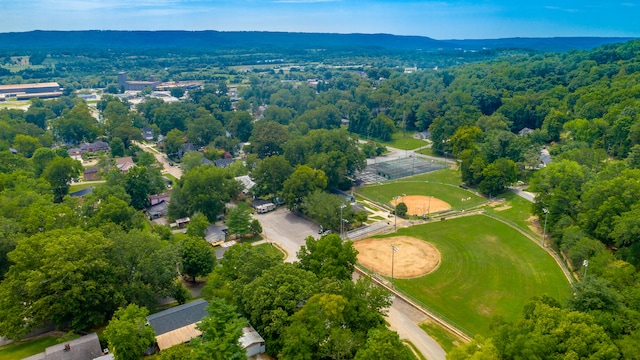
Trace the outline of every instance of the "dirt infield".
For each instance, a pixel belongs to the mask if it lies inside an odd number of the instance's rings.
[[[440,254],[436,248],[431,244],[415,238],[406,236],[398,236],[394,237],[381,239],[368,239],[357,241],[353,244],[359,253],[357,256],[358,262],[369,269],[379,274],[386,276],[391,276],[392,258],[392,249],[390,244],[393,244],[398,250],[394,255],[394,278],[415,278],[429,273],[436,269],[440,263]]]
[[[434,197],[415,195],[407,195],[391,201],[392,206],[396,206],[396,203],[404,202],[407,206],[408,209],[407,214],[410,215],[417,215],[419,216],[427,214],[451,209],[451,206],[447,203],[441,200]]]

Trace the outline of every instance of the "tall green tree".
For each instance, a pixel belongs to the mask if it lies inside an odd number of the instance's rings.
[[[193,169],[183,175],[174,188],[169,206],[169,215],[174,218],[179,218],[189,216],[197,212],[203,213],[212,222],[216,221],[218,215],[224,213],[225,209],[225,204],[237,196],[240,192],[240,186],[239,182],[232,178],[228,172],[224,169],[212,166],[202,166]]]
[[[311,296],[317,292],[318,280],[314,273],[299,268],[293,264],[283,263],[265,270],[261,274],[242,289],[241,305],[250,322],[268,343],[266,347],[269,354],[278,354],[282,346],[281,334],[290,323],[290,316],[294,314]]]
[[[501,158],[490,164],[482,171],[482,179],[479,184],[480,191],[491,196],[494,196],[505,191],[507,187],[516,181],[517,177],[517,166],[511,159]]]
[[[295,170],[284,182],[282,191],[284,199],[289,209],[292,210],[296,209],[303,203],[304,198],[317,191],[322,191],[326,189],[327,185],[327,177],[322,170],[313,169],[307,165],[298,165]]]
[[[305,238],[305,245],[302,246],[297,254],[301,268],[313,272],[320,278],[330,278],[342,280],[351,279],[357,259],[356,258],[358,252],[353,246],[353,242],[349,241],[343,241],[338,234],[331,234],[317,240],[311,236]]]
[[[355,341],[353,333],[346,327],[343,314],[347,301],[342,296],[333,294],[316,294],[309,299],[300,310],[291,317],[291,325],[284,329],[282,336],[284,343],[281,354],[283,358],[302,359],[341,359],[352,358],[356,348],[359,344]]]
[[[240,345],[239,340],[243,333],[243,328],[248,325],[247,320],[241,317],[236,311],[235,307],[229,305],[223,300],[214,296],[209,302],[207,309],[208,315],[198,323],[197,328],[202,331],[202,337],[191,342],[194,349],[194,359],[201,359],[228,360],[243,360],[247,358],[245,349]]]
[[[181,260],[180,267],[182,275],[192,278],[191,281],[195,282],[197,277],[206,275],[210,273],[214,267],[216,262],[215,252],[208,242],[201,238],[187,237],[181,242]]]
[[[377,359],[381,360],[385,359],[402,360],[408,360],[412,358],[409,354],[411,350],[404,345],[400,340],[398,334],[383,327],[370,329],[366,342],[362,347],[358,349],[353,360],[373,360]]]
[[[43,171],[42,177],[49,182],[54,194],[54,201],[61,202],[64,196],[67,195],[70,187],[70,183],[72,179],[77,177],[81,174],[82,166],[79,161],[69,158],[57,157],[50,161]]]
[[[59,327],[82,330],[94,325],[102,324],[124,300],[116,282],[107,252],[112,243],[102,235],[96,232],[89,232],[75,228],[67,228],[38,234],[20,241],[12,252],[7,255],[12,264],[0,286],[0,335],[12,338],[19,338],[27,334],[33,329],[51,321]]]
[[[241,239],[245,235],[251,233],[251,210],[248,205],[244,202],[240,202],[236,207],[230,209],[226,217],[226,224],[228,227],[228,232],[231,234],[239,235]]]
[[[131,201],[130,203],[135,209],[140,210],[144,209],[149,203],[149,197],[152,185],[151,180],[148,175],[147,168],[143,166],[136,166],[129,169],[129,170],[124,176],[124,181],[123,185],[127,193],[130,197]]]
[[[148,310],[135,304],[130,304],[125,308],[121,308],[115,312],[104,331],[103,335],[108,341],[110,351],[112,352],[116,360],[136,360],[141,358],[144,353],[151,345],[155,343],[155,332],[152,327],[146,324],[146,317],[148,314]]]
[[[177,157],[179,150],[185,142],[184,138],[185,134],[181,130],[177,129],[171,129],[167,134],[164,140],[164,148],[165,152],[169,157],[173,158]]]
[[[192,216],[190,217],[190,221],[187,226],[187,230],[186,234],[191,237],[204,238],[206,230],[210,223],[206,216],[201,213],[197,212]]]
[[[254,191],[256,191],[258,195],[265,195],[270,194],[273,196],[278,196],[282,190],[284,182],[289,178],[293,171],[293,170],[289,162],[281,155],[276,156],[270,156],[265,158],[252,173],[256,186]]]

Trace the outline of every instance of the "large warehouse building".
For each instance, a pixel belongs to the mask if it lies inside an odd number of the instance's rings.
[[[12,98],[16,98],[19,100],[26,100],[37,97],[42,99],[59,97],[63,95],[60,86],[57,82],[49,82],[47,83],[15,84],[7,85],[0,85],[0,99]]]

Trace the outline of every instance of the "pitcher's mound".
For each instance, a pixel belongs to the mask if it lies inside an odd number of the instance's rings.
[[[379,274],[386,276],[391,276],[392,260],[392,244],[399,250],[394,253],[393,264],[393,274],[395,278],[413,278],[422,276],[431,272],[437,268],[440,263],[440,254],[436,248],[431,244],[415,238],[406,236],[398,236],[396,237],[377,239],[367,239],[355,242],[354,247],[360,252],[357,256],[358,262],[369,269]]]
[[[407,206],[408,211],[407,212],[408,215],[415,215],[420,216],[428,214],[451,209],[451,206],[447,203],[441,200],[434,197],[425,196],[417,195],[409,195],[405,196],[402,196],[395,200],[390,201],[392,205],[396,206],[397,203],[404,202]]]

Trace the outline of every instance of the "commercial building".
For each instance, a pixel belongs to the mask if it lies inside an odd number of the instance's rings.
[[[37,97],[43,99],[60,97],[63,93],[62,92],[60,86],[57,82],[48,82],[46,83],[14,84],[6,85],[0,85],[0,99],[15,98],[19,100],[26,100]]]

